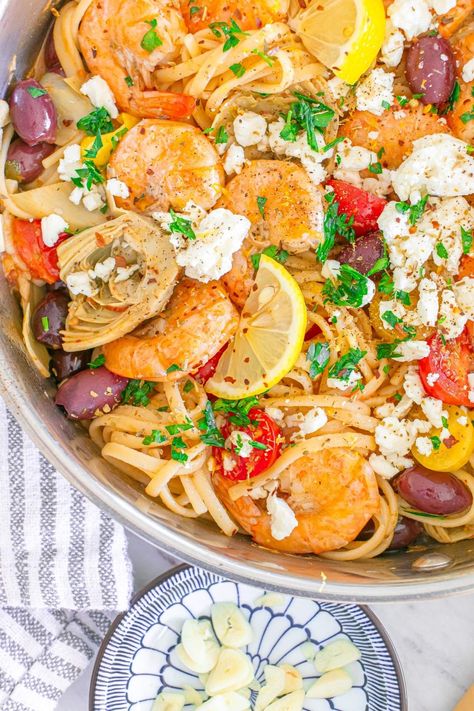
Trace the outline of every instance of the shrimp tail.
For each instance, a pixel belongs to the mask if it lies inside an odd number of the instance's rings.
[[[137,92],[130,98],[129,105],[131,113],[144,118],[150,117],[155,118],[173,119],[177,120],[182,119],[189,118],[193,111],[196,103],[194,98],[188,95],[179,93],[146,90],[142,92]]]

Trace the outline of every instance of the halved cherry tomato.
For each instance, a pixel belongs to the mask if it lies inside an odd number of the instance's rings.
[[[216,370],[219,361],[222,355],[227,348],[227,344],[224,346],[195,372],[195,377],[201,384],[205,384],[214,374]]]
[[[40,220],[28,221],[17,219],[13,220],[13,239],[15,248],[19,256],[25,264],[33,278],[40,279],[50,284],[59,280],[59,272],[58,265],[57,248],[59,244],[70,236],[66,233],[60,234],[57,242],[52,248],[45,245],[42,238],[41,225]]]
[[[335,195],[335,199],[339,206],[338,211],[339,215],[343,213],[350,217],[354,217],[353,227],[357,236],[361,236],[378,229],[377,220],[386,205],[386,200],[344,181],[338,180],[330,180],[325,184],[333,188]]]
[[[466,328],[459,337],[443,342],[439,334],[435,334],[427,341],[430,348],[430,354],[419,361],[419,371],[425,390],[429,395],[439,399],[448,404],[472,407],[473,403],[469,399],[469,389],[468,374],[474,371],[473,354],[473,343]],[[431,386],[428,381],[429,374],[435,374],[440,377]]]
[[[460,265],[460,268],[457,276],[457,280],[460,280],[465,277],[474,277],[474,254],[463,255]]]
[[[227,421],[222,428],[222,435],[227,439],[233,431],[243,432],[250,436],[253,442],[265,445],[265,449],[253,448],[249,457],[240,457],[236,452],[214,447],[213,454],[219,466],[219,474],[230,480],[244,480],[258,475],[270,467],[277,459],[281,451],[280,434],[280,429],[273,419],[262,410],[257,408],[252,408],[248,414],[252,424],[245,426],[238,426]],[[233,464],[232,468],[224,466],[223,460],[224,456]]]
[[[321,328],[316,324],[312,324],[308,330],[306,332],[304,340],[307,341],[312,339],[319,335],[321,332]]]

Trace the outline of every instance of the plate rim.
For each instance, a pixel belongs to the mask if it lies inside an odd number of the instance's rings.
[[[152,589],[161,585],[174,576],[185,570],[198,567],[186,563],[182,563],[174,566],[153,579],[133,595],[130,601],[128,609],[118,614],[111,623],[98,649],[92,672],[89,689],[89,711],[95,711],[95,692],[101,663],[110,640],[116,631],[121,622],[136,604],[142,598]],[[394,668],[400,691],[400,711],[408,711],[408,701],[406,683],[399,657],[387,631],[376,614],[364,604],[360,604],[351,601],[350,603],[336,602],[332,604],[351,604],[361,608],[377,629],[386,647]],[[215,573],[225,580],[227,578],[219,573]],[[301,597],[297,595],[289,595],[293,597]],[[310,598],[317,601],[317,597]],[[252,585],[252,583],[244,583],[243,584]]]

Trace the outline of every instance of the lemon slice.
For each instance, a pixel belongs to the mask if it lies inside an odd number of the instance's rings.
[[[206,390],[212,394],[225,399],[238,399],[262,393],[279,381],[290,371],[300,354],[305,334],[307,319],[305,302],[298,284],[285,268],[266,255],[261,255],[259,268],[256,277],[255,285],[243,308],[237,333],[220,359],[215,374],[206,384]]]
[[[383,43],[385,31],[385,13],[383,0],[315,0],[297,17],[295,30],[308,50],[326,66],[333,70],[336,76],[347,83],[354,84],[373,62]]]

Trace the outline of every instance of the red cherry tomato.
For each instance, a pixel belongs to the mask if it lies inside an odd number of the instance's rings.
[[[70,236],[66,233],[60,234],[57,242],[52,248],[45,245],[42,238],[41,225],[40,220],[28,221],[17,219],[13,220],[13,239],[15,248],[19,256],[25,264],[30,272],[33,278],[40,279],[48,283],[53,283],[59,280],[59,275],[57,251],[57,246]]]
[[[251,437],[252,441],[265,445],[265,449],[253,448],[249,457],[241,457],[234,451],[226,450],[227,456],[232,458],[234,465],[230,471],[223,466],[223,449],[213,447],[213,454],[219,466],[219,474],[230,480],[244,480],[258,475],[270,467],[277,459],[281,451],[280,430],[276,422],[262,410],[257,408],[252,408],[248,414],[252,424],[245,426],[238,426],[227,421],[222,428],[222,435],[227,439],[234,430],[244,432]]]
[[[469,389],[468,374],[474,370],[473,355],[473,343],[467,328],[460,336],[455,339],[448,340],[444,343],[439,334],[434,335],[427,341],[430,348],[430,354],[419,361],[420,376],[426,391],[429,395],[439,399],[448,404],[470,407],[474,405],[468,398]],[[429,374],[435,374],[439,377],[431,386],[428,381]]]
[[[204,384],[214,375],[219,361],[222,355],[227,347],[227,343],[213,356],[196,371],[195,374],[196,379],[202,384]]]
[[[320,327],[316,324],[312,324],[308,330],[306,332],[304,340],[306,341],[310,340],[314,338],[321,333],[321,331]]]
[[[361,236],[378,229],[377,220],[386,205],[386,200],[344,181],[338,180],[330,180],[325,184],[333,188],[335,195],[335,199],[339,206],[338,213],[354,217],[353,227],[357,236]]]

